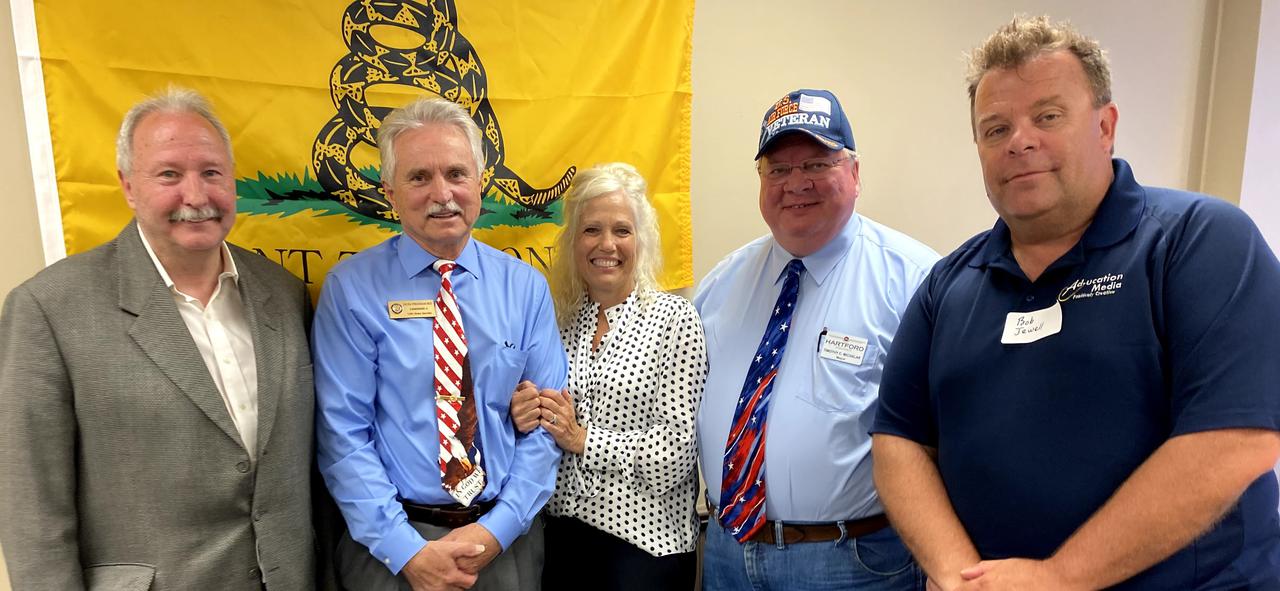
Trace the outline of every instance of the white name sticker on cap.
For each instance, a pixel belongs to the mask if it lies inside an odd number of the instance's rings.
[[[824,331],[820,345],[820,356],[825,359],[829,359],[853,365],[862,365],[868,344],[867,339],[846,335],[832,331]]]
[[[1062,308],[1056,300],[1052,306],[1036,311],[1007,314],[1006,322],[1001,340],[1001,344],[1024,344],[1031,343],[1060,332],[1062,327]]]

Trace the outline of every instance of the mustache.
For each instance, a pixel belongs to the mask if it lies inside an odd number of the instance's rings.
[[[169,221],[174,222],[198,222],[213,219],[219,219],[223,217],[224,213],[221,208],[211,205],[206,206],[197,208],[198,207],[183,206],[170,214]]]
[[[440,214],[453,213],[462,214],[463,210],[455,201],[451,200],[444,203],[436,203],[432,205],[426,213],[428,216]]]

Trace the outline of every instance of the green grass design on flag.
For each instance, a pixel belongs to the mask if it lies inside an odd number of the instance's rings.
[[[304,170],[302,176],[286,172],[272,177],[259,172],[257,178],[240,178],[236,182],[238,212],[254,214],[288,216],[310,210],[322,215],[345,215],[357,223],[375,225],[399,232],[399,223],[360,216],[330,197],[308,171]],[[483,200],[481,213],[475,226],[476,230],[500,226],[528,227],[545,223],[561,223],[563,206],[559,198],[546,208],[551,217],[546,219],[531,215],[525,208],[504,198],[495,190],[490,190]],[[377,167],[371,167],[360,171],[374,180],[379,177]]]

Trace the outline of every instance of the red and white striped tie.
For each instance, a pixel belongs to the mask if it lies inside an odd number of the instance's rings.
[[[479,451],[474,444],[477,433],[476,413],[468,354],[468,348],[459,307],[452,288],[451,274],[457,264],[453,261],[439,259],[433,266],[441,275],[441,287],[436,303],[436,315],[433,329],[434,339],[434,377],[439,436],[439,461],[442,483],[447,492],[463,505],[468,505],[484,488],[485,478]]]

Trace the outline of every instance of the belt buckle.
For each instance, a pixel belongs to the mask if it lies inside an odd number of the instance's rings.
[[[472,506],[452,507],[439,509],[439,513],[443,519],[455,525],[452,527],[459,527],[473,522],[476,515],[476,506]]]

